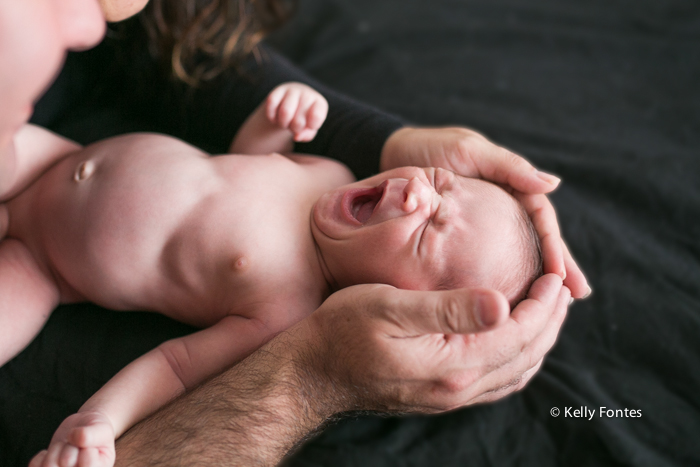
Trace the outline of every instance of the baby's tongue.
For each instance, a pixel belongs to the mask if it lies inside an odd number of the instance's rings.
[[[377,201],[373,199],[368,199],[362,203],[356,215],[358,221],[363,224],[370,218],[377,203]]]

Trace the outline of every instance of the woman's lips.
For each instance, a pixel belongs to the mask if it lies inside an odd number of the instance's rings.
[[[342,199],[341,208],[345,218],[352,223],[357,225],[361,225],[367,222],[371,216],[382,197],[386,183],[380,185],[372,188],[361,188],[350,190],[344,194]]]

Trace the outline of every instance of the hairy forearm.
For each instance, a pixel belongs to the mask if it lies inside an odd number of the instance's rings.
[[[285,333],[279,336],[238,365],[170,404],[152,417],[140,423],[124,435],[117,443],[117,466],[222,465],[276,465],[286,453],[323,423],[338,408],[318,395],[326,392],[316,387],[317,379],[300,373],[298,369],[308,365],[298,365],[298,360],[304,356],[290,352],[290,335]]]

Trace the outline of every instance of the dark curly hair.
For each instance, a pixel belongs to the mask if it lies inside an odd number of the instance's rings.
[[[140,20],[147,34],[150,54],[162,64],[168,63],[173,75],[193,87],[217,77],[226,69],[239,65],[244,58],[257,51],[257,46],[264,36],[283,25],[293,15],[297,5],[297,0],[151,0],[140,16]]]

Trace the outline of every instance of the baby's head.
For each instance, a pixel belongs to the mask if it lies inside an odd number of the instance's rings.
[[[336,189],[323,195],[314,206],[312,214],[312,232],[318,246],[324,267],[337,288],[364,283],[386,283],[402,289],[435,290],[474,287],[490,288],[502,292],[512,305],[524,298],[531,284],[542,272],[542,262],[537,234],[524,208],[508,193],[496,185],[481,180],[463,177],[444,169],[402,167]]]

